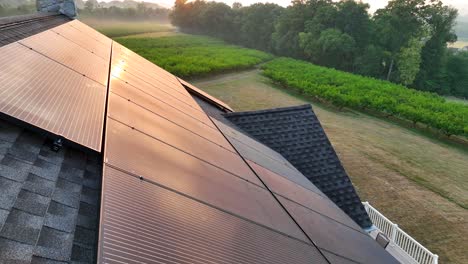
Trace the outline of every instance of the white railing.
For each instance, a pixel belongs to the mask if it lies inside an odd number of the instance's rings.
[[[401,229],[398,226],[398,225],[392,222],[367,202],[362,202],[373,224],[390,239],[391,244],[397,246],[405,252],[418,263],[423,264],[438,264],[438,255],[431,252],[426,248]]]

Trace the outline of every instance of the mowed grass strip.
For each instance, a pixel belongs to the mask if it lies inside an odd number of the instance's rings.
[[[181,77],[189,77],[202,76],[210,74],[243,69],[250,68],[258,64],[273,58],[271,54],[255,50],[227,44],[220,40],[207,37],[191,35],[178,35],[174,36],[170,36],[153,38],[135,37],[130,36],[126,37],[116,38],[118,42],[154,63],[174,74]]]

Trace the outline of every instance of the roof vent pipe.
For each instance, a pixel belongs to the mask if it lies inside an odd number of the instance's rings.
[[[74,0],[36,0],[36,4],[38,12],[55,13],[59,13],[67,16],[71,18],[75,18],[77,15],[77,10],[76,5]]]

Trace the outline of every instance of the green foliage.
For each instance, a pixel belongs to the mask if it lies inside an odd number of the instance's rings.
[[[468,106],[457,103],[447,102],[444,98],[431,93],[409,89],[403,86],[384,81],[368,78],[318,66],[306,62],[285,58],[279,58],[266,63],[263,67],[265,75],[285,86],[295,88],[307,95],[322,98],[341,107],[364,108],[396,116],[415,122],[423,123],[448,135],[455,135],[468,136],[467,130],[468,124]]]
[[[163,32],[167,32],[175,29],[170,25],[166,25],[158,23],[152,22],[127,22],[108,20],[99,20],[87,18],[82,21],[107,36],[112,38],[144,33]]]
[[[419,39],[413,38],[408,43],[406,47],[403,47],[398,55],[398,66],[400,74],[400,80],[402,84],[407,85],[411,85],[414,81],[420,69],[421,57],[421,51],[423,44]]]
[[[80,16],[85,18],[106,19],[135,21],[136,20],[147,20],[164,22],[168,22],[168,18],[170,10],[165,8],[155,8],[149,3],[141,2],[141,3],[130,1],[121,2],[120,4],[123,6],[129,6],[127,7],[121,7],[115,6],[103,7],[104,2],[99,3],[97,0],[87,0],[82,6],[78,12]]]
[[[454,89],[447,80],[447,44],[455,40],[454,28],[457,11],[443,4],[442,0],[389,0],[387,6],[379,10],[372,16],[368,12],[369,5],[357,0],[293,0],[286,9],[273,4],[255,4],[244,8],[238,3],[231,8],[225,4],[198,0],[176,0],[171,16],[172,23],[186,32],[214,36],[236,44],[271,52],[277,55],[301,59],[320,65],[412,86],[417,89],[446,94]]]
[[[182,35],[157,38],[121,38],[115,39],[120,43],[174,74],[181,77],[190,77],[204,75],[211,73],[248,68],[267,60],[271,59],[272,55],[259,51],[226,44],[225,42],[212,38],[199,36]]]

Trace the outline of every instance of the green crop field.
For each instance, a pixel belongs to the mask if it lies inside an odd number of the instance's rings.
[[[169,24],[162,24],[154,22],[145,21],[139,22],[127,22],[108,20],[86,19],[86,18],[82,21],[107,36],[112,38],[137,34],[151,33],[168,32],[174,32],[175,28]]]
[[[188,35],[178,35],[174,36],[170,36],[151,38],[129,36],[115,39],[120,43],[142,56],[172,73],[181,77],[190,77],[199,76],[233,70],[249,68],[272,58],[272,55],[259,51],[226,44],[222,41],[207,37]]]
[[[306,95],[322,98],[340,107],[344,106],[357,109],[368,109],[426,125],[448,135],[468,136],[468,105],[452,102],[448,102],[445,98],[431,93],[414,90],[403,86],[380,80],[360,76],[314,65],[306,62],[285,58],[279,58],[267,63],[263,67],[265,75],[285,86],[297,89]]]

